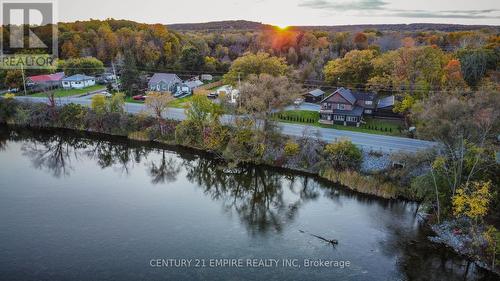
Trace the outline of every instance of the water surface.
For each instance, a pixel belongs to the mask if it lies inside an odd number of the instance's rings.
[[[445,248],[431,243],[425,238],[432,233],[419,223],[415,215],[416,205],[401,201],[382,200],[354,193],[306,175],[253,166],[229,168],[209,157],[177,149],[162,149],[135,144],[124,140],[56,132],[0,128],[0,280],[494,280],[479,270]],[[350,262],[348,267],[327,267],[305,268],[303,263],[306,259]],[[210,260],[225,258],[245,261],[243,267],[207,266]],[[177,267],[154,267],[155,260],[192,260],[191,266]],[[278,260],[280,265],[271,267],[252,267],[245,264],[248,259]],[[335,248],[313,235],[340,241]],[[284,259],[297,261],[300,266],[281,266]],[[195,267],[195,260],[206,262],[204,267]]]

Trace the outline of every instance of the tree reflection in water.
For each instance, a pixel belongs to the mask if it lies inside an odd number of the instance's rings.
[[[6,150],[7,144],[8,139],[9,141],[9,136],[11,132],[7,127],[3,126],[0,125],[0,151],[2,151]]]
[[[235,168],[228,168],[210,159],[199,158],[192,161],[186,161],[184,165],[187,172],[187,179],[203,188],[205,193],[215,200],[221,201],[225,210],[229,212],[235,211],[251,234],[265,234],[270,231],[281,232],[286,224],[294,219],[299,208],[304,202],[318,197],[318,193],[311,186],[307,177],[303,178],[303,184],[298,184],[293,176],[289,176],[288,180],[284,180],[283,175],[268,168],[257,166],[246,166]]]
[[[174,158],[172,154],[169,154],[167,158],[166,154],[166,150],[162,150],[162,157],[158,164],[153,161],[149,162],[149,173],[152,178],[151,181],[154,184],[159,184],[175,182],[177,180],[177,176],[181,170],[181,163]]]
[[[107,140],[86,138],[82,136],[65,134],[60,133],[56,134],[51,134],[47,132],[40,132],[33,134],[26,130],[21,130],[19,134],[11,134],[10,139],[22,139],[22,148],[23,154],[29,158],[35,168],[49,171],[54,177],[69,176],[73,170],[72,161],[77,161],[82,157],[96,161],[98,165],[102,168],[114,167],[119,171],[126,174],[130,173],[130,168],[136,163],[140,163],[142,158],[146,156],[151,150],[145,147],[132,147],[126,143],[119,143],[111,142]]]

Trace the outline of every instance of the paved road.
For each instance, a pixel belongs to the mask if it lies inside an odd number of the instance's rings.
[[[326,141],[331,142],[343,138],[349,139],[355,144],[364,149],[385,152],[395,152],[399,151],[410,152],[414,152],[428,148],[436,144],[435,143],[427,141],[398,137],[371,134],[332,129],[313,127],[304,125],[296,124],[278,123],[282,129],[282,133],[291,136],[301,136],[306,128],[309,128],[310,132],[319,132],[320,138]],[[75,98],[68,97],[57,99],[57,103],[61,105],[72,103],[78,104],[86,106],[90,106],[90,100],[83,98]],[[178,120],[183,120],[186,118],[183,109],[175,108],[171,108],[165,115],[166,118]],[[141,112],[145,109],[143,104],[127,103],[125,107],[126,111],[133,114]],[[17,99],[26,101],[47,103],[47,98],[23,97],[17,97]],[[232,116],[224,115],[221,120],[226,123],[230,122]]]

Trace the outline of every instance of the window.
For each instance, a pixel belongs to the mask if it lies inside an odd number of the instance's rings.
[[[337,109],[340,110],[344,110],[345,109],[345,105],[343,104],[337,104]]]
[[[351,122],[357,122],[357,117],[351,116],[347,116],[346,121]]]
[[[334,115],[334,120],[337,121],[343,121],[345,120],[345,116],[339,115]]]
[[[367,114],[372,114],[372,110],[370,109],[366,109],[365,112]]]
[[[365,101],[365,104],[368,105],[372,105],[372,101]]]

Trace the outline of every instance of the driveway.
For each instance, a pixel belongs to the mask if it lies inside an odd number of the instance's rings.
[[[399,137],[379,135],[356,132],[314,127],[298,124],[279,123],[283,134],[291,136],[300,137],[306,129],[313,133],[318,133],[321,139],[328,142],[332,142],[341,139],[348,139],[362,149],[370,151],[379,151],[388,153],[401,151],[404,152],[416,152],[436,145],[436,143],[428,141]],[[85,106],[90,106],[91,100],[83,98],[66,97],[62,98],[57,98],[56,102],[60,105],[71,103],[79,104]],[[170,108],[163,117],[178,120],[184,120],[186,116],[183,109],[175,108]],[[129,113],[135,114],[145,110],[144,104],[126,103],[125,107],[125,111]],[[16,99],[24,101],[47,103],[48,99],[44,97],[20,97],[16,97]],[[222,122],[227,123],[231,122],[233,116],[225,115],[222,118]],[[304,108],[313,108],[306,103]]]
[[[285,107],[284,111],[285,110],[287,111],[292,110],[296,110],[313,111],[318,112],[320,109],[320,105],[318,104],[302,102],[299,106],[292,105]]]

